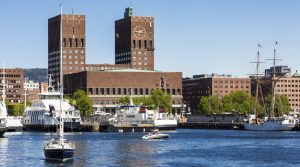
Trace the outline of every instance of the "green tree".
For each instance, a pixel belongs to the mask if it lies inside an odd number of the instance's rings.
[[[290,106],[288,98],[286,95],[282,95],[276,94],[275,99],[275,105],[274,112],[275,116],[280,116],[286,114],[288,114],[290,110]],[[269,116],[271,109],[272,95],[268,95],[266,102],[266,107],[267,105],[268,113],[267,113]]]
[[[82,116],[84,116],[92,114],[93,110],[92,103],[92,101],[83,90],[79,89],[75,91],[73,95],[73,100],[72,100],[75,104],[76,110],[77,108],[80,112]]]
[[[128,96],[123,97],[119,98],[118,103],[119,104],[124,105],[128,105],[130,102],[130,97]]]
[[[198,106],[199,110],[200,113],[205,114],[209,114],[220,113],[222,112],[221,107],[222,103],[221,105],[221,100],[216,96],[202,96],[200,100],[200,102]]]
[[[154,89],[151,93],[150,97],[152,105],[155,108],[164,107],[168,113],[172,112],[171,95],[167,93],[166,93],[160,89]]]

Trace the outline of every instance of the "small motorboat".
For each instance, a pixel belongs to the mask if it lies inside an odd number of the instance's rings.
[[[158,133],[158,130],[154,130],[154,131],[148,134],[143,136],[142,139],[148,140],[155,139],[159,139],[168,138],[171,136],[168,134]]]

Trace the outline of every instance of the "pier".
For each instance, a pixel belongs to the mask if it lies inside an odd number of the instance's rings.
[[[194,122],[190,123],[186,122],[187,123],[178,123],[178,128],[195,129],[244,129],[244,126],[242,122],[233,122],[235,123],[227,122]]]

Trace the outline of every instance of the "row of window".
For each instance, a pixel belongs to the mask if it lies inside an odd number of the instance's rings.
[[[10,74],[5,74],[4,77],[7,78],[20,78],[20,75]],[[0,78],[3,78],[3,74],[0,74]]]
[[[130,95],[131,93],[131,89],[133,89],[133,94],[136,95],[150,95],[151,91],[155,89],[153,88],[89,88],[88,90],[90,95]],[[181,95],[181,89],[177,89],[173,88],[174,89],[167,88],[169,89],[161,89],[172,95]]]
[[[276,82],[300,82],[300,80],[279,80]]]
[[[152,40],[149,41],[145,40],[142,42],[142,40],[136,40],[138,41],[134,40],[133,41],[133,47],[134,49],[139,48],[137,49],[142,49],[143,46],[144,49],[153,48]]]
[[[235,82],[231,80],[229,81],[230,80],[225,80],[224,83],[226,84],[231,83],[229,84],[238,83],[243,83],[241,84],[245,83],[249,84],[251,82],[249,81],[235,81]],[[220,83],[220,84],[223,83],[223,80],[220,80],[219,83],[216,79],[214,82],[215,84]]]
[[[233,85],[229,86],[225,85],[224,88],[243,88],[241,89],[245,88],[249,88],[249,87],[247,84],[246,86],[242,85],[240,87],[237,85],[234,87]],[[222,84],[220,87],[219,85],[219,88],[223,88]],[[214,86],[214,88],[218,88],[218,86]]]
[[[85,46],[84,41],[84,39],[83,38],[79,39],[75,38],[67,38],[69,39],[63,38],[62,46],[65,47],[74,47],[72,46],[77,47],[83,47]]]
[[[296,85],[275,85],[278,87],[300,87],[300,86]]]

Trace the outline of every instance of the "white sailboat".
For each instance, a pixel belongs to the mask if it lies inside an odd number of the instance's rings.
[[[62,54],[62,19],[59,20],[61,20],[60,27],[60,110],[60,117],[59,121],[60,121],[59,125],[58,134],[58,139],[52,139],[46,142],[44,146],[44,154],[47,160],[48,159],[59,160],[64,161],[73,158],[75,149],[75,144],[66,140],[64,137],[64,115],[65,111],[63,111],[63,106],[62,108],[63,100],[63,83]],[[61,8],[61,18],[62,16],[62,6]]]
[[[272,96],[271,109],[270,116],[265,118],[266,119],[259,119],[258,116],[258,112],[256,104],[258,103],[258,96],[259,78],[258,73],[259,67],[259,63],[261,63],[259,60],[259,53],[258,51],[257,58],[256,77],[257,81],[256,88],[256,92],[255,111],[255,115],[250,115],[248,120],[245,124],[244,122],[244,127],[246,130],[265,131],[286,131],[291,130],[295,127],[298,120],[291,116],[287,116],[275,117],[274,111],[275,105],[275,94],[276,96],[275,89],[276,84],[275,71],[276,52],[276,48],[274,48],[274,58],[270,60],[273,60],[273,64],[272,85]],[[276,44],[277,46],[277,41]]]
[[[2,101],[0,101],[0,137],[3,137],[4,134],[7,130],[7,110],[5,102],[5,96],[6,98],[5,91],[6,93],[5,86],[6,88],[5,79],[5,73],[4,64],[3,66],[3,71],[2,76],[3,74],[2,86],[3,90],[2,88]]]

